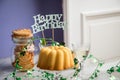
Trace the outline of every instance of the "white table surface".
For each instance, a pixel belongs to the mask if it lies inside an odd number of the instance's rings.
[[[101,67],[99,76],[94,80],[109,80],[109,76],[106,72],[106,70],[113,66],[117,64],[120,59],[120,57],[117,57],[106,61],[104,65]],[[0,59],[0,80],[2,80],[10,73],[14,70],[14,69],[11,64],[11,59],[9,58],[2,58],[4,59]],[[84,68],[80,73],[81,78],[77,79],[80,80],[88,80],[88,78],[91,74],[93,71],[95,67],[95,64],[93,63],[89,60],[88,60],[85,65]],[[118,78],[115,80],[120,80],[120,73],[116,73],[118,72],[114,73],[114,75]],[[70,70],[66,71],[61,74],[66,75],[70,75]],[[86,78],[87,79],[82,79],[82,78]]]

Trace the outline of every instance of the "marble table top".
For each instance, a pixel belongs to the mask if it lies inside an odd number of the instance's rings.
[[[118,57],[108,60],[106,60],[104,65],[101,67],[99,76],[94,80],[109,80],[109,76],[106,72],[106,70],[110,68],[112,66],[116,65],[120,59],[120,57]],[[11,58],[3,58],[1,59],[0,60],[0,80],[4,80],[5,77],[14,70],[14,69],[11,64]],[[91,62],[93,61],[88,60],[85,64],[83,69],[80,73],[79,75],[81,76],[76,80],[88,80],[89,76],[91,75],[95,68],[95,64],[93,63]],[[116,76],[117,79],[115,80],[120,80],[120,73],[115,72],[113,75]],[[70,75],[71,71],[72,70],[67,70],[69,71],[63,71],[62,74],[65,75]],[[25,74],[23,73],[21,72],[21,74]]]

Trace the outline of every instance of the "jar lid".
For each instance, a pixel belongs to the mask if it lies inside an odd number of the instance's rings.
[[[16,29],[18,30],[13,30],[12,33],[12,41],[15,43],[19,43],[24,44],[30,42],[32,37],[33,37],[33,35],[30,29]]]
[[[29,38],[33,37],[33,35],[30,29],[19,29],[12,31],[12,38],[22,39],[21,38],[23,39],[24,38]]]

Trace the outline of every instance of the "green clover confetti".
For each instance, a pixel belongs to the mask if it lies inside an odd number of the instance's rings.
[[[88,55],[84,55],[83,57],[82,55],[84,62],[86,60],[87,56]]]
[[[101,68],[103,66],[104,62],[100,62],[99,65]]]
[[[52,44],[52,46],[56,46],[56,42],[53,41]]]
[[[111,66],[111,68],[107,70],[107,73],[111,74],[112,73],[115,71],[113,66],[112,68]]]
[[[17,80],[23,80],[19,77],[17,78],[15,79]]]
[[[115,76],[110,76],[110,78],[108,79],[112,80],[116,80]]]
[[[113,71],[114,73],[115,71],[120,73],[120,68],[119,64],[120,66],[120,61],[119,61],[116,66],[114,66],[107,70],[107,72],[110,76],[110,78],[108,79],[112,80],[116,80],[115,76],[112,75]]]
[[[60,42],[59,45],[64,46],[65,46],[65,42]]]
[[[87,57],[89,58],[93,58],[93,55],[91,54]]]
[[[79,61],[78,60],[77,58],[74,58],[74,65],[77,65]]]
[[[40,77],[44,78],[41,80],[56,80],[56,77],[57,79],[58,80],[67,80],[67,78],[65,78],[60,74],[59,74],[57,78],[56,76],[56,75],[52,73],[50,73],[46,71],[36,70],[34,69],[30,71],[29,69],[26,73],[28,73],[20,77],[17,77],[16,75],[17,71],[16,69],[17,69],[21,69],[23,68],[19,65],[19,61],[20,60],[16,59],[16,63],[15,67],[17,68],[12,72],[5,78],[4,79],[4,80],[8,80],[10,78],[14,78],[16,80],[22,80],[24,78],[42,78]],[[100,72],[100,70],[98,69],[102,67],[104,63],[97,58],[95,57],[91,54],[87,55],[89,56],[85,55],[87,56],[83,56],[83,63],[86,59],[90,59],[90,58],[92,59],[94,63],[98,63],[97,67],[96,68],[89,78],[88,80],[93,80],[100,75],[98,75]],[[47,44],[47,40],[48,42],[51,41],[52,41],[52,46],[61,45],[65,46],[65,43],[64,42],[60,43],[57,42],[52,40],[51,38],[41,38],[37,37],[35,38],[36,37],[32,38],[30,42],[28,43],[30,44],[35,40],[40,40],[41,45],[45,46]],[[109,79],[112,80],[116,80],[115,76],[111,75],[112,73],[116,71],[119,72],[120,72],[120,60],[116,66],[112,66],[111,68],[106,71],[110,76]],[[79,74],[81,70],[79,66],[78,68],[73,69],[75,70],[75,71],[72,76],[73,77],[77,77]],[[24,56],[27,49],[27,45],[29,44],[27,44],[20,53],[21,56]],[[74,60],[74,64],[77,65],[79,63],[80,65],[80,63],[76,57]],[[36,74],[38,75],[33,75],[33,72],[37,72],[41,74],[40,75]]]
[[[68,80],[66,78],[60,77],[60,80]]]
[[[31,77],[32,77],[32,73],[33,71],[28,70],[27,73],[28,76]]]
[[[16,73],[14,72],[13,71],[10,75],[10,77],[15,77]]]
[[[76,77],[79,73],[81,70],[82,69],[76,69],[74,75],[73,73],[73,77]]]
[[[22,80],[24,78],[41,78],[41,76],[42,74],[43,79],[50,80],[55,80],[56,78],[56,75],[52,73],[50,73],[46,71],[37,70],[33,69],[34,70],[30,70],[26,72],[27,74],[20,77],[18,77],[16,76],[17,70],[15,70],[11,73],[9,73],[11,74],[4,79],[4,80],[8,80],[9,77],[12,77],[16,80]],[[103,62],[99,60],[99,62],[95,70],[89,78],[88,80],[93,80],[100,75],[97,74],[100,72],[99,68],[103,66],[104,63]],[[112,67],[109,69],[110,73],[115,72],[113,71],[118,71],[119,73],[120,66],[118,65],[114,67]],[[73,77],[76,77],[80,74],[78,73],[82,70],[79,68],[77,69],[75,69],[75,71],[73,75]],[[59,76],[57,78],[59,80],[67,80],[67,78],[64,78],[60,73]],[[109,79],[112,80],[116,80],[115,76],[111,75],[110,75]],[[38,75],[34,75],[31,73],[36,72],[42,73],[39,75],[37,74]],[[93,57],[90,58],[93,59]]]
[[[26,52],[27,51],[21,51],[20,54],[20,56],[24,56]]]
[[[41,46],[42,45],[46,45],[46,39],[45,38],[41,38],[40,41]]]
[[[98,64],[96,68],[92,74],[89,78],[89,80],[94,80],[97,76],[98,78],[98,73],[100,73],[99,67],[100,69],[102,67],[104,63],[92,55],[90,54],[88,58],[92,58],[94,63],[98,63]]]
[[[120,72],[120,66],[116,66],[117,68],[117,72]]]
[[[22,69],[22,66],[19,65],[19,60],[17,58],[16,61],[15,68],[18,69]]]
[[[54,74],[46,72],[45,70],[43,76],[43,77],[48,79],[49,80],[54,80]]]

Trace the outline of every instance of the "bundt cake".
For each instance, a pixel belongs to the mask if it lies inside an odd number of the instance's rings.
[[[42,68],[40,69],[54,70],[61,70],[68,69],[74,67],[74,63],[71,50],[69,48],[62,46],[47,46],[49,47],[45,47],[40,50],[40,53],[38,62],[37,67]]]

